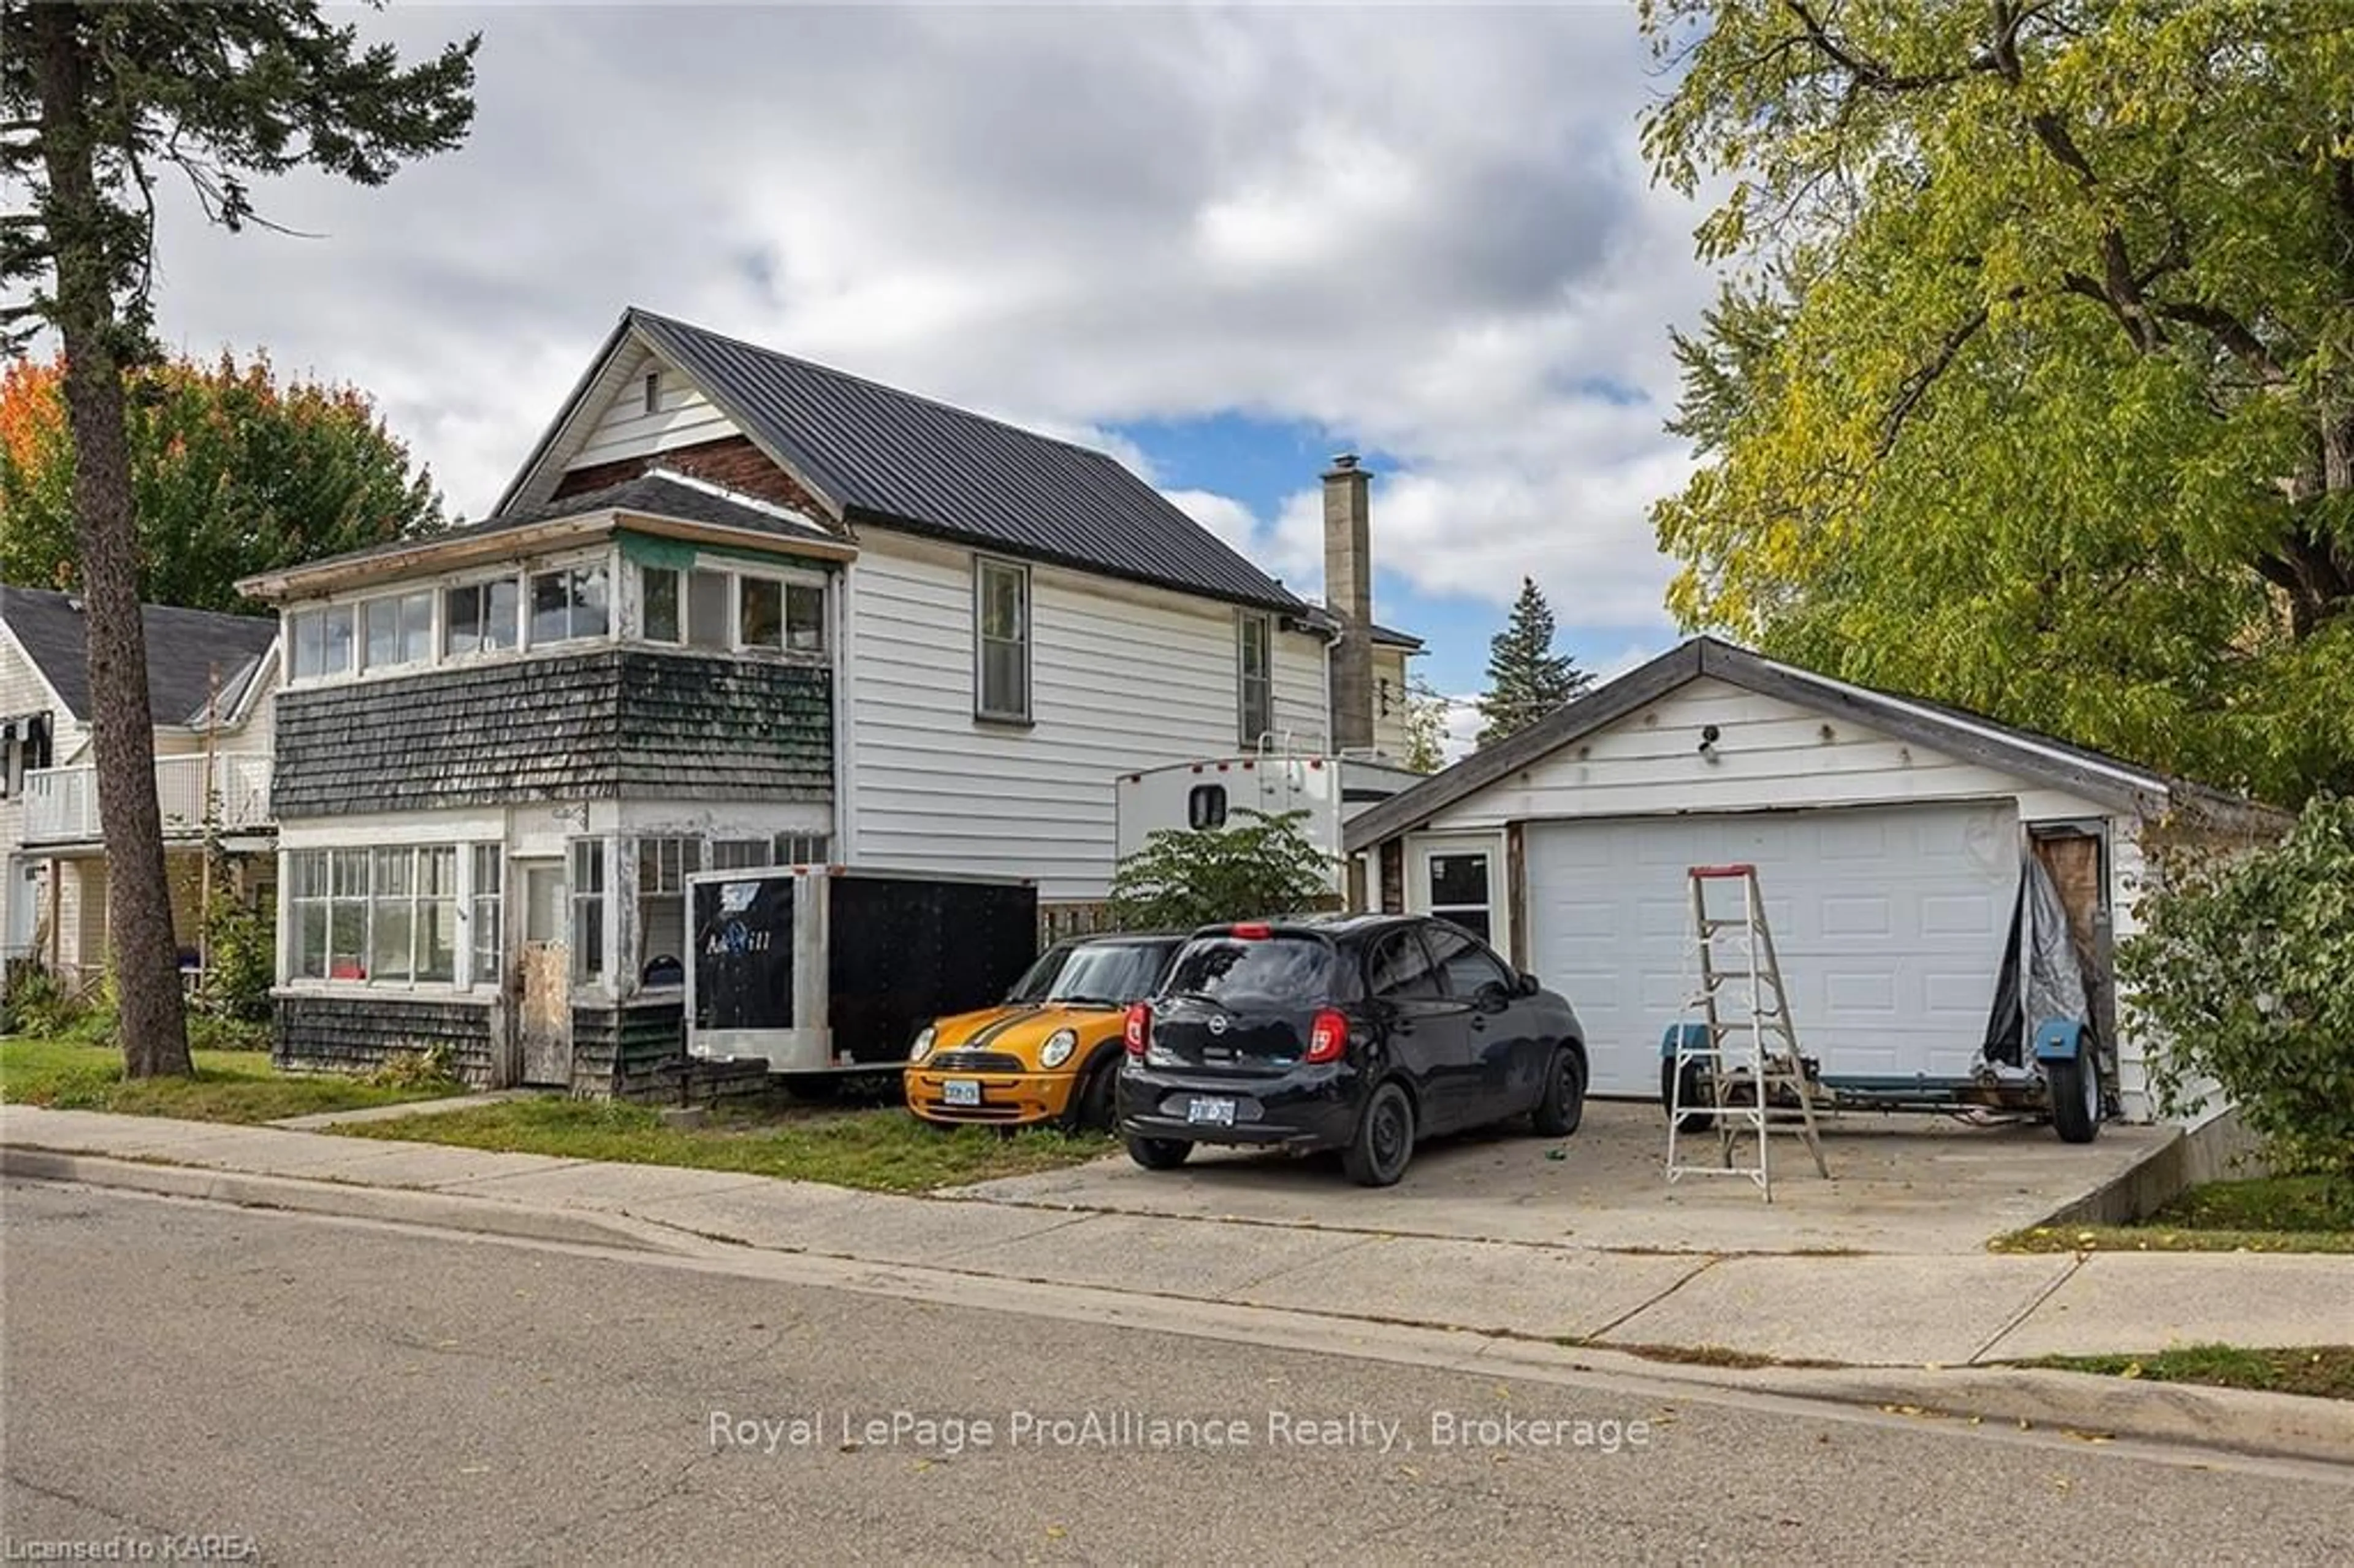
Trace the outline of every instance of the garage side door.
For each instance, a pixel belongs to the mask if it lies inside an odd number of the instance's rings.
[[[1531,824],[1525,836],[1531,959],[1539,977],[1571,999],[1586,1028],[1596,1094],[1655,1096],[1658,1086],[1658,1043],[1690,991],[1688,866],[1748,861],[1758,868],[1801,1047],[1836,1075],[1960,1075],[1974,1065],[1991,1003],[2017,885],[2020,840],[2015,808],[2008,802],[1673,818],[1628,818]]]

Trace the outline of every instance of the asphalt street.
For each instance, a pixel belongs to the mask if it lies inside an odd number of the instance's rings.
[[[793,1286],[635,1257],[19,1183],[0,1192],[0,1533],[8,1561],[185,1559],[311,1562],[1129,1562],[1886,1560],[2284,1563],[2354,1561],[2354,1477],[2306,1467],[2179,1454],[1872,1412],[1776,1408],[1658,1391],[1516,1381]]]

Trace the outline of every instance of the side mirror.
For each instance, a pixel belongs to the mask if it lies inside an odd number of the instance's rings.
[[[1500,982],[1490,980],[1479,986],[1472,996],[1473,1004],[1481,1012],[1501,1012],[1510,1005],[1514,993]]]
[[[1532,973],[1522,972],[1518,977],[1516,990],[1518,995],[1527,997],[1538,995],[1542,989],[1542,985],[1538,978]]]

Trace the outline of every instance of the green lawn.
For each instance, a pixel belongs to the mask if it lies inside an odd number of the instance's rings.
[[[1997,1238],[1992,1248],[2006,1252],[2124,1251],[2224,1251],[2354,1253],[2354,1183],[2312,1175],[2213,1182],[2194,1188],[2146,1220],[2130,1226],[2040,1226]]]
[[[2354,1400],[2354,1347],[2336,1346],[2287,1349],[2244,1349],[2219,1344],[2182,1348],[2146,1356],[2117,1355],[2044,1358],[2018,1364],[2095,1373],[2155,1382],[2183,1383]]]
[[[241,1123],[256,1123],[317,1112],[355,1109],[426,1099],[458,1092],[458,1085],[382,1087],[352,1077],[284,1075],[272,1069],[266,1051],[194,1051],[194,1078],[123,1079],[121,1053],[113,1047],[50,1038],[16,1037],[0,1040],[0,1100],[65,1109],[83,1109]]]
[[[1008,1133],[989,1128],[941,1128],[924,1123],[899,1107],[799,1112],[779,1120],[732,1115],[695,1129],[666,1127],[652,1109],[639,1106],[549,1097],[338,1128],[348,1136],[427,1141],[483,1150],[524,1151],[576,1159],[689,1167],[907,1192],[1057,1168],[1101,1156],[1118,1146],[1108,1138],[1042,1129]]]

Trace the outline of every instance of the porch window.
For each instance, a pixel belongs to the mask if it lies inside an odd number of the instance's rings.
[[[457,899],[455,884],[456,851],[454,845],[378,849],[373,853],[369,909],[371,965],[366,978],[378,982],[449,981],[454,979]]]
[[[687,585],[687,641],[694,647],[725,651],[733,646],[730,620],[731,597],[731,575],[720,571],[698,570],[690,574]]]
[[[472,850],[471,916],[471,977],[474,985],[497,984],[503,979],[504,968],[502,935],[504,849],[499,844],[476,844]]]
[[[352,671],[354,646],[354,611],[348,604],[295,612],[289,617],[292,634],[293,678],[303,679],[345,674]]]
[[[432,632],[432,596],[429,590],[367,599],[363,608],[366,668],[373,670],[426,662],[431,656]]]
[[[1237,669],[1240,721],[1239,740],[1246,748],[1258,747],[1275,726],[1272,674],[1272,617],[1258,613],[1243,613],[1237,621]]]
[[[695,838],[647,838],[637,841],[639,934],[642,983],[651,985],[683,984],[686,931],[685,879],[701,868],[702,842]]]
[[[444,652],[451,656],[513,650],[518,643],[519,584],[516,578],[502,578],[450,588],[444,593]]]
[[[979,557],[975,574],[976,669],[976,715],[981,718],[1025,723],[1032,717],[1031,680],[1030,576],[1026,567],[1014,563]]]
[[[610,630],[608,574],[602,563],[535,573],[530,578],[531,642],[535,645],[567,641],[604,637]]]
[[[754,869],[773,866],[827,863],[830,857],[830,835],[786,832],[765,839],[730,839],[712,842],[709,865],[712,870]]]
[[[649,642],[677,644],[682,641],[680,593],[681,574],[673,568],[642,566],[639,569],[642,636]]]
[[[603,840],[575,840],[571,851],[572,963],[575,981],[585,983],[601,980],[607,969],[605,905],[606,874],[606,845]]]

